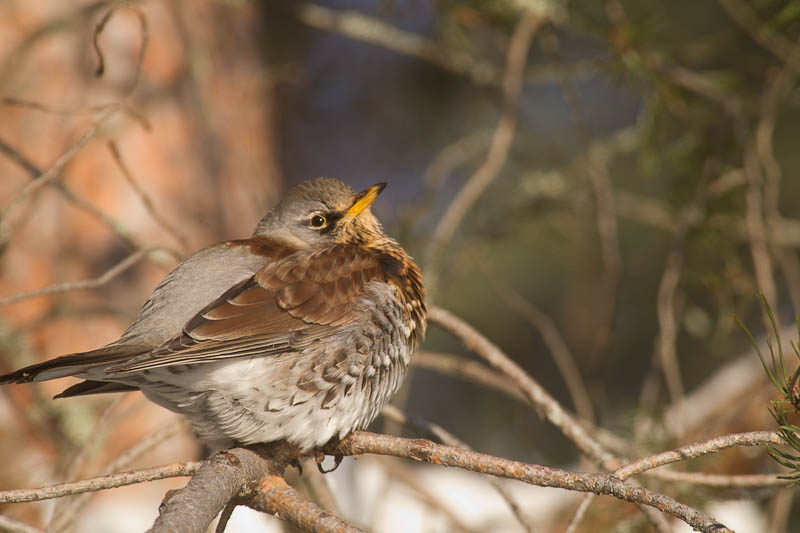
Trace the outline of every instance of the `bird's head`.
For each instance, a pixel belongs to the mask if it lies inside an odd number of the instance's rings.
[[[340,243],[367,244],[385,237],[380,223],[370,210],[370,206],[385,187],[385,183],[376,184],[358,193],[341,181],[330,178],[317,178],[292,187],[277,206],[265,215],[259,223],[253,235],[275,238],[301,248],[315,248]]]

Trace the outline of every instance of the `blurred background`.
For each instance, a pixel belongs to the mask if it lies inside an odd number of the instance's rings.
[[[359,189],[383,180],[390,184],[372,209],[424,270],[430,301],[461,316],[493,341],[621,455],[636,457],[730,432],[775,429],[767,409],[775,395],[733,313],[759,337],[766,329],[756,292],[761,290],[783,325],[790,326],[800,301],[800,149],[800,3],[796,0],[571,0],[414,0],[285,2],[223,1],[6,1],[0,11],[0,372],[69,352],[92,349],[118,338],[157,283],[184,256],[215,241],[247,237],[263,213],[294,183],[325,174]],[[176,416],[133,395],[50,401],[68,381],[2,388],[0,402],[0,491],[201,457],[202,452]],[[413,416],[436,422],[482,452],[540,464],[585,469],[574,447],[521,400],[466,374],[478,360],[451,337],[433,327],[395,404]],[[330,477],[344,515],[375,531],[517,531],[523,528],[480,476],[363,457]],[[151,524],[165,491],[185,484],[179,478],[107,491],[82,499],[0,506],[0,513],[51,531],[140,531]],[[790,489],[727,490],[658,481],[654,487],[713,514],[739,531],[780,531],[800,527]],[[563,531],[580,499],[578,495],[508,484],[536,531]],[[602,498],[592,504],[578,531],[650,531],[650,527],[633,506]],[[770,473],[778,469],[762,449],[728,451],[679,467],[709,473]],[[228,531],[281,527],[277,521],[237,512]],[[411,435],[420,433],[379,419],[373,429]],[[55,285],[50,294],[20,295]]]

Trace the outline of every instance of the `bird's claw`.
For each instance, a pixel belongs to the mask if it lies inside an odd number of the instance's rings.
[[[334,466],[330,469],[326,469],[322,466],[326,456],[322,451],[317,450],[315,454],[315,459],[318,469],[320,473],[325,474],[335,471],[339,466],[343,460],[343,456],[338,454],[334,455]]]

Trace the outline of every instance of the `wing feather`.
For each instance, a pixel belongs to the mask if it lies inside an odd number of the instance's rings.
[[[379,259],[368,251],[353,245],[337,245],[321,251],[303,250],[266,265],[251,278],[233,287],[189,321],[182,334],[153,351],[129,361],[106,368],[109,374],[127,373],[166,366],[205,363],[241,357],[264,356],[302,348],[335,332],[337,327],[356,320],[355,307],[369,281],[387,281]]]

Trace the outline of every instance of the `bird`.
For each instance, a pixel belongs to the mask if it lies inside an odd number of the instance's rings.
[[[369,207],[387,185],[379,183],[358,193],[340,180],[322,177],[296,184],[258,223],[250,238],[221,242],[202,249],[185,259],[160,282],[141,308],[139,316],[116,341],[93,351],[69,354],[0,376],[0,384],[38,382],[71,376],[83,379],[54,398],[140,390],[148,399],[187,418],[197,438],[211,450],[282,441],[310,452],[368,425],[399,389],[414,351],[424,337],[426,328],[425,290],[420,268],[396,241],[387,235]]]

